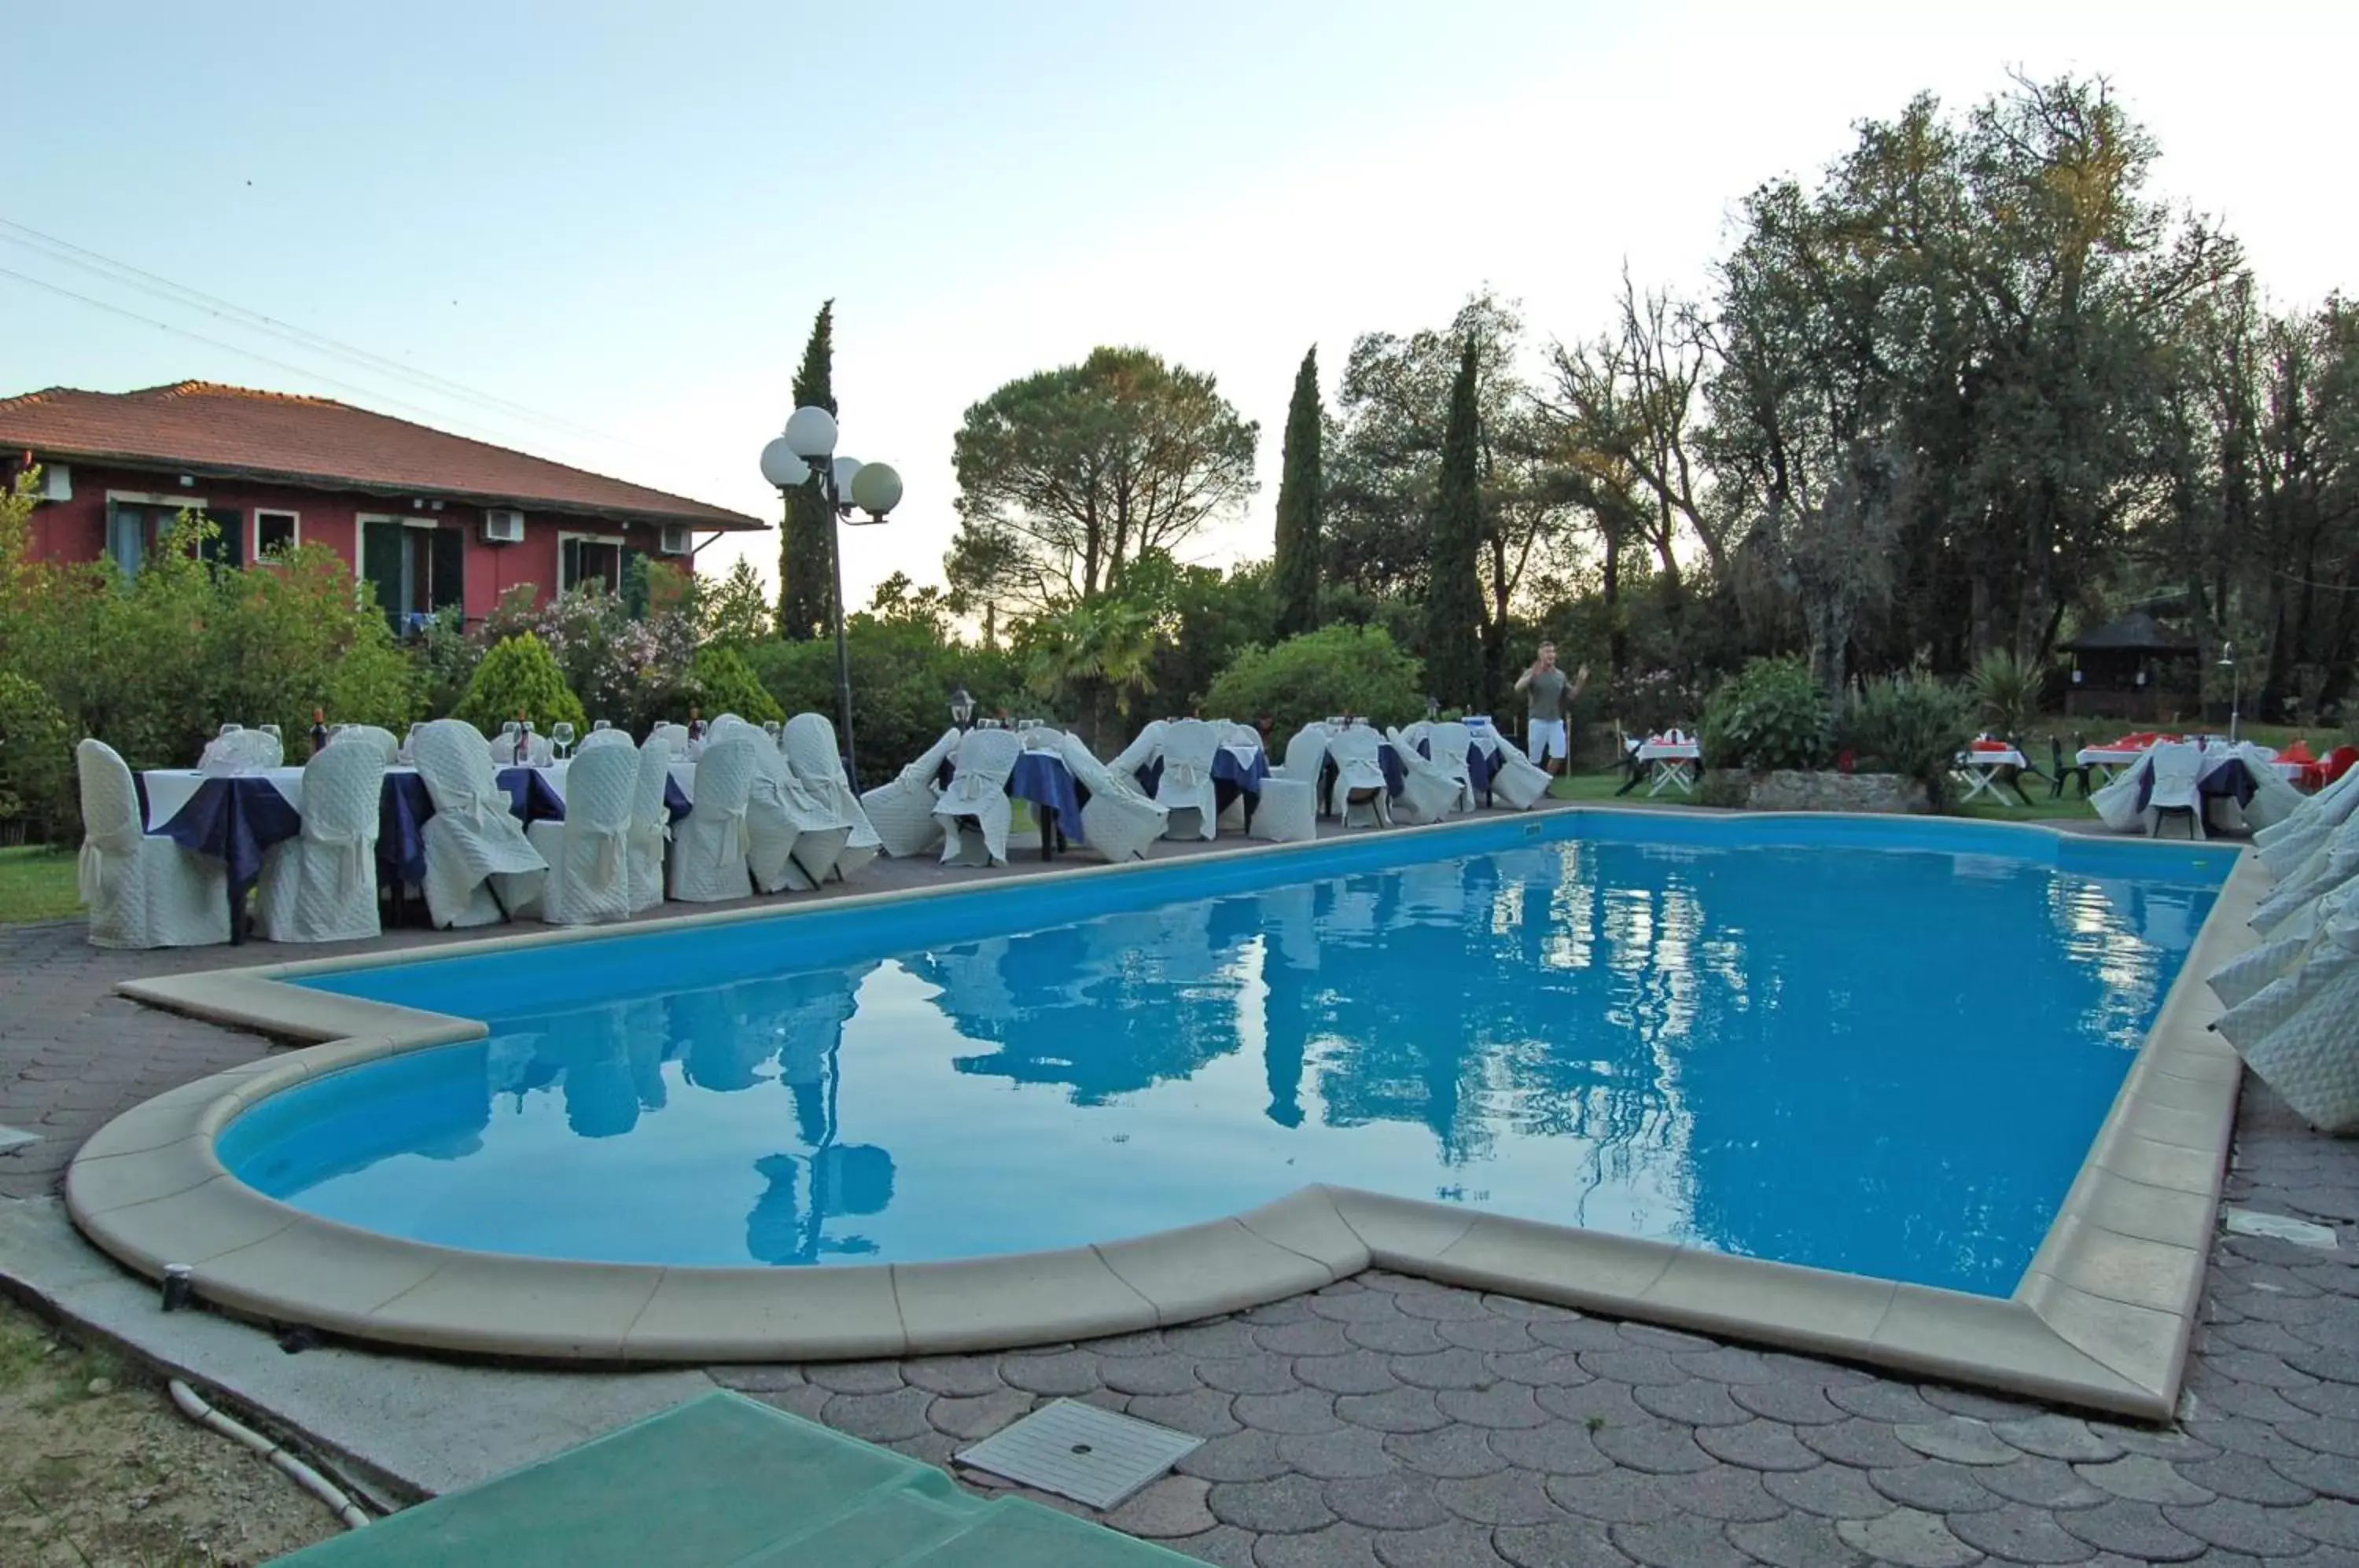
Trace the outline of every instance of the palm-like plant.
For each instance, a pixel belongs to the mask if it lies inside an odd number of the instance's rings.
[[[1053,705],[1085,711],[1093,745],[1103,729],[1106,704],[1126,717],[1135,701],[1154,690],[1150,673],[1155,646],[1155,616],[1150,609],[1121,598],[1073,601],[1032,619],[1024,626],[1020,639],[1027,654],[1027,684],[1035,696]]]
[[[1967,687],[1975,702],[1979,719],[1993,733],[2007,738],[2019,738],[2027,734],[2036,718],[2041,681],[2037,670],[2006,649],[1993,649],[1983,655],[1968,676]]]

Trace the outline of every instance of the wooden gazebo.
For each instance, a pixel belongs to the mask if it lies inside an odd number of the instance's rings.
[[[2062,646],[2072,657],[2065,712],[2071,716],[2114,717],[2142,722],[2159,722],[2201,712],[2199,648],[2193,637],[2171,629],[2146,612],[2138,611],[2083,633]]]

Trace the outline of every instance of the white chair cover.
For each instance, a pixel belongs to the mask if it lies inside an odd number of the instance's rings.
[[[1328,811],[1346,826],[1392,826],[1390,796],[1380,760],[1381,738],[1374,728],[1364,724],[1349,725],[1329,736],[1326,755],[1337,767]]]
[[[2353,817],[2332,831],[2310,856],[2281,877],[2268,896],[2258,903],[2248,922],[2253,930],[2266,936],[2275,936],[2308,905],[2348,883],[2359,870],[2359,817]]]
[[[1462,812],[1473,811],[1478,803],[1467,758],[1473,745],[1472,734],[1462,722],[1438,722],[1429,724],[1423,739],[1435,768],[1459,786],[1460,795],[1451,811]]]
[[[1292,779],[1310,782],[1315,790],[1327,758],[1330,730],[1322,724],[1307,724],[1290,739],[1286,746],[1283,764],[1272,773]]]
[[[610,746],[594,748],[572,760],[566,774],[566,816],[562,822],[536,822],[527,834],[550,866],[539,906],[539,916],[550,924],[573,925],[624,920],[631,913],[628,863],[640,770],[636,751]]]
[[[2142,758],[2138,763],[2121,770],[2111,781],[2096,789],[2088,797],[2092,809],[2107,828],[2117,833],[2125,832],[2139,824],[2141,819],[2136,801],[2138,776],[2147,765]]]
[[[257,920],[262,935],[273,942],[310,942],[364,940],[380,934],[376,855],[385,764],[381,746],[349,732],[309,759],[302,771],[301,825],[299,836],[271,847],[265,855],[257,887]]]
[[[1317,784],[1314,779],[1299,779],[1274,771],[1264,779],[1246,829],[1251,839],[1268,842],[1305,842],[1317,838]]]
[[[213,737],[203,746],[199,768],[208,773],[226,774],[261,771],[283,766],[284,746],[278,738],[258,729],[244,728]]]
[[[1011,811],[1005,789],[1022,747],[1018,735],[1012,731],[977,729],[967,733],[958,741],[953,781],[932,809],[946,838],[940,859],[944,865],[986,866],[1006,864]]]
[[[1059,734],[1056,746],[1078,785],[1090,795],[1082,811],[1081,834],[1086,844],[1112,863],[1144,857],[1147,846],[1165,833],[1169,809],[1148,799],[1137,787],[1135,778],[1114,771],[1099,760],[1075,735]]]
[[[751,898],[749,800],[758,770],[758,749],[754,741],[742,735],[708,742],[696,763],[693,811],[675,830],[670,864],[670,897],[682,902],[712,902]]]
[[[636,755],[638,748],[627,732],[611,727],[603,730],[593,730],[582,736],[576,750],[576,757],[592,750],[612,746],[629,746]]]
[[[881,850],[881,838],[846,778],[834,726],[824,715],[809,712],[788,719],[782,733],[782,743],[790,770],[806,791],[849,823],[849,833],[832,868],[839,878],[848,877],[873,860]]]
[[[2247,742],[2239,744],[2235,751],[2245,761],[2255,786],[2254,798],[2242,808],[2245,825],[2256,832],[2289,819],[2307,800],[2277,769],[2274,753]]]
[[[1516,811],[1527,811],[1547,797],[1552,779],[1546,770],[1531,762],[1523,751],[1512,746],[1501,745],[1491,754],[1491,797],[1494,804],[1504,804]]]
[[[2312,1126],[2331,1134],[2359,1133],[2359,923],[2345,909],[2325,923],[2288,971],[2224,1013],[2215,1027],[2254,1070]]]
[[[902,768],[892,781],[863,794],[859,802],[878,836],[885,854],[904,859],[930,852],[942,844],[944,829],[933,812],[940,792],[935,781],[941,767],[956,752],[962,734],[954,728],[946,730],[929,750]]]
[[[470,927],[497,922],[509,911],[533,904],[548,865],[528,842],[495,775],[487,741],[470,723],[445,718],[422,725],[414,743],[416,766],[436,810],[420,831],[425,855],[424,890],[430,920],[439,928]]]
[[[2203,750],[2187,743],[2162,742],[2149,749],[2147,766],[2151,779],[2148,800],[2144,816],[2147,836],[2155,836],[2163,810],[2183,808],[2190,811],[2191,837],[2204,838],[2203,804],[2198,787],[2207,757]]]
[[[400,743],[390,730],[375,725],[356,724],[349,726],[334,738],[337,745],[365,745],[375,746],[380,754],[383,767],[393,767],[397,759]],[[308,811],[309,798],[307,793],[305,805]]]
[[[1403,732],[1395,729],[1389,736],[1406,776],[1403,791],[1397,804],[1399,814],[1411,823],[1429,823],[1442,821],[1456,811],[1462,796],[1461,784],[1438,762],[1420,755]],[[1460,762],[1463,773],[1462,754]]]
[[[132,777],[119,755],[102,742],[84,738],[76,752],[85,836],[78,863],[79,891],[87,912],[89,942],[100,947],[125,949],[202,945],[229,942],[231,932],[227,872],[222,863],[185,851],[168,836],[145,834]]]
[[[668,722],[659,722],[651,728],[647,744],[658,746],[669,752],[675,760],[687,760],[690,748],[690,735],[686,726]]]
[[[1169,811],[1166,837],[1211,841],[1216,836],[1218,812],[1212,768],[1223,741],[1224,727],[1206,721],[1185,719],[1165,724],[1157,747],[1163,764],[1155,799]]]
[[[1158,754],[1164,735],[1169,725],[1166,720],[1150,721],[1117,756],[1105,764],[1111,771],[1134,776]]]
[[[2353,768],[2337,781],[2310,798],[2286,821],[2255,833],[2259,856],[2271,874],[2282,877],[2307,859],[2359,808],[2359,767]]]
[[[752,874],[759,892],[814,889],[832,872],[850,836],[852,823],[844,814],[806,790],[791,770],[785,757],[763,731],[753,730],[757,759],[756,780],[749,800]]]
[[[633,914],[659,906],[665,897],[665,852],[671,838],[667,794],[672,756],[669,747],[651,736],[646,747],[633,747],[636,766],[626,872],[627,902]],[[612,729],[595,734],[617,735],[622,739],[585,749],[600,749],[606,746],[630,746],[628,735]]]

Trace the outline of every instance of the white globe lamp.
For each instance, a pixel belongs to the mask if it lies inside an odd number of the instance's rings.
[[[825,459],[832,453],[839,434],[834,417],[823,408],[806,406],[796,409],[786,423],[782,438],[796,455],[810,462]]]
[[[897,506],[903,494],[902,481],[897,471],[885,463],[871,463],[863,465],[853,477],[849,494],[853,506],[881,518]]]
[[[795,451],[786,437],[782,436],[769,441],[763,449],[760,457],[760,469],[765,479],[775,487],[783,490],[798,489],[808,482],[810,468]]]

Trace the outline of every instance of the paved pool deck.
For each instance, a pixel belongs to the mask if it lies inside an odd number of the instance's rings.
[[[287,1357],[262,1332],[209,1316],[124,1315],[109,1332],[182,1337],[172,1364],[307,1432],[399,1492],[440,1490],[580,1439],[584,1430],[715,1381],[934,1464],[1046,1399],[1069,1393],[1208,1437],[1207,1445],[1106,1521],[1211,1563],[1260,1564],[1912,1563],[2150,1562],[2359,1563],[2359,1146],[2309,1134],[2263,1086],[2245,1084],[2223,1208],[2301,1216],[2332,1231],[2331,1248],[2216,1230],[2180,1421],[2164,1430],[2060,1416],[2037,1406],[1372,1270],[1321,1290],[1200,1323],[1004,1354],[648,1374],[549,1374],[460,1367],[342,1347]],[[270,946],[125,955],[90,949],[78,924],[0,929],[0,1122],[40,1136],[0,1153],[0,1195],[28,1200],[0,1231],[0,1275],[80,1316],[103,1296],[126,1315],[148,1291],[71,1236],[50,1195],[81,1138],[138,1100],[274,1051],[262,1038],[148,1010],[113,994],[119,981],[294,957]],[[879,867],[868,885],[928,886],[948,874],[908,862]],[[497,1444],[476,1441],[489,1410],[506,1410]],[[451,939],[418,931],[368,948]]]

